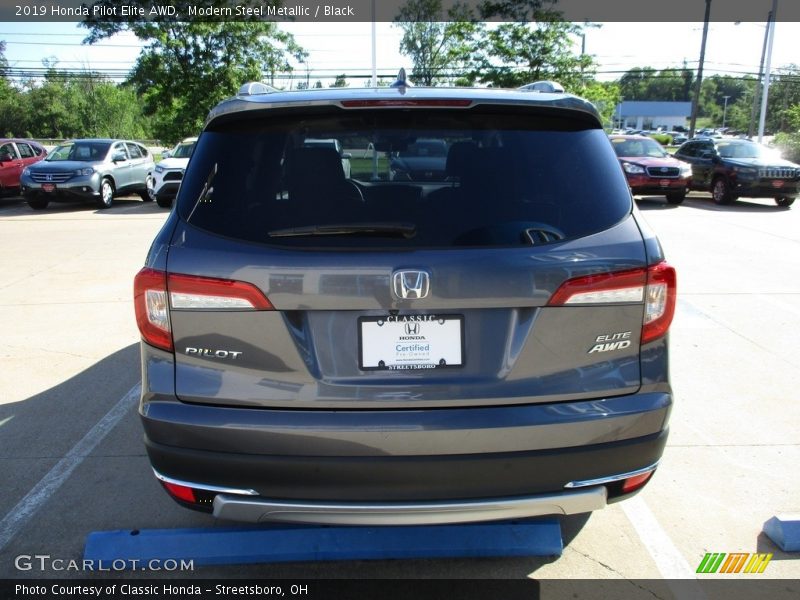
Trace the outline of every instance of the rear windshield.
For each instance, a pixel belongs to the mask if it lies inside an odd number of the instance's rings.
[[[405,248],[462,246],[522,246],[584,236],[607,228],[623,219],[631,210],[630,191],[604,132],[575,119],[530,113],[500,114],[474,111],[354,111],[300,118],[286,114],[253,114],[211,126],[201,136],[178,196],[178,215],[198,227],[228,237],[265,244],[296,247]],[[335,140],[335,144],[318,144],[312,140]]]

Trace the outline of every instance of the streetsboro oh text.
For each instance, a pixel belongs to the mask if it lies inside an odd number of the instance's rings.
[[[69,596],[96,597],[100,598],[117,595],[128,596],[175,596],[179,597],[190,596],[200,596],[205,592],[220,596],[237,595],[264,596],[286,596],[287,590],[291,596],[303,596],[309,594],[308,585],[292,585],[287,589],[277,586],[249,584],[245,585],[227,585],[217,584],[214,588],[203,590],[199,585],[179,585],[173,584],[141,585],[125,583],[121,584],[103,584],[91,585],[69,584],[35,585],[15,584],[15,596],[42,596],[49,593],[53,596]]]

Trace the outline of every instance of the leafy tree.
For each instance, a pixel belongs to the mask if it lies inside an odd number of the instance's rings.
[[[329,85],[329,87],[334,88],[341,88],[348,87],[349,84],[346,82],[345,74],[341,74],[336,76],[334,83]]]
[[[21,100],[19,90],[10,83],[6,76],[7,74],[8,63],[5,57],[5,41],[0,41],[0,135],[10,134],[13,136],[22,135],[26,128],[27,122],[27,113]]]
[[[280,31],[274,22],[250,21],[203,22],[199,21],[177,22],[160,17],[152,21],[110,22],[89,21],[81,24],[91,30],[85,43],[93,43],[127,30],[146,44],[129,78],[143,104],[145,114],[152,116],[155,136],[169,143],[200,130],[208,111],[221,100],[234,94],[241,84],[250,80],[261,80],[265,73],[272,78],[277,71],[291,71],[289,56],[301,62],[307,55],[290,34]],[[136,0],[125,3],[144,7],[150,7],[148,0]],[[224,1],[215,1],[204,5],[229,5]]]
[[[411,79],[415,84],[427,86],[439,85],[451,79],[454,73],[460,73],[469,62],[478,36],[484,33],[485,25],[474,21],[471,12],[465,6],[458,4],[448,10],[446,17],[443,9],[442,0],[409,0],[401,9],[395,20],[403,35],[400,45],[400,52],[412,59],[413,65]]]
[[[598,110],[601,116],[603,124],[607,127],[613,127],[614,111],[621,99],[620,88],[619,84],[615,82],[591,82],[575,92],[581,96],[592,102]]]
[[[507,22],[486,31],[479,42],[472,58],[473,67],[469,78],[492,86],[507,87],[516,87],[533,81],[550,79],[558,81],[567,89],[577,89],[594,74],[594,60],[588,55],[575,55],[572,50],[572,39],[584,31],[584,26],[564,21],[561,14],[556,8],[557,0],[501,0],[483,2],[479,8],[482,19],[498,18]]]

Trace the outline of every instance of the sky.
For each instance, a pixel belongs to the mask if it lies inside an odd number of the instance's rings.
[[[598,79],[615,80],[634,66],[648,66],[658,69],[681,66],[685,59],[691,69],[696,67],[700,53],[702,23],[606,23],[586,31],[586,52],[594,56],[598,66]],[[139,53],[140,43],[131,35],[120,35],[95,46],[80,45],[87,31],[73,23],[20,23],[0,22],[0,40],[6,41],[6,57],[11,67],[21,69],[41,69],[43,60],[55,58],[58,67],[66,69],[85,68],[118,74],[120,79],[131,68]],[[368,75],[371,71],[371,23],[306,23],[281,24],[310,54],[307,64],[298,66],[295,76],[301,79],[309,77],[312,83],[318,79],[327,85],[337,74],[346,73],[352,86],[362,85],[355,75]],[[735,76],[758,71],[765,31],[765,23],[718,23],[710,23],[704,74],[730,74]],[[402,66],[411,71],[411,61],[399,53],[401,31],[390,23],[376,23],[376,48],[379,73],[394,75]],[[800,64],[800,22],[778,22],[776,28],[772,60],[772,69],[792,63]],[[576,53],[580,53],[580,39],[576,38],[574,47]]]

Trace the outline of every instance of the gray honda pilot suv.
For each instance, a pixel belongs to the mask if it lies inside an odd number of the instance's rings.
[[[157,478],[177,502],[230,520],[341,524],[397,524],[452,523],[589,512],[640,490],[656,469],[666,442],[671,404],[667,333],[675,309],[676,279],[656,238],[637,214],[626,180],[593,105],[569,94],[518,90],[396,87],[279,92],[251,83],[210,112],[172,211],[135,280],[136,317],[143,338],[141,414],[147,451]],[[392,179],[391,160],[419,140],[440,140],[447,148],[444,168],[419,179]],[[306,140],[337,140],[352,159],[348,177],[336,150],[307,144]]]

